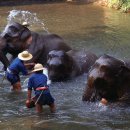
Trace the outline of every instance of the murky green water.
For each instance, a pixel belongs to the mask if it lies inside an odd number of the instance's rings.
[[[51,84],[51,91],[56,101],[57,111],[55,114],[50,114],[48,107],[44,107],[44,113],[40,115],[36,114],[34,109],[29,110],[25,107],[26,91],[19,93],[14,93],[10,91],[10,85],[5,79],[0,88],[0,130],[65,130],[117,130],[130,130],[130,108],[120,107],[115,105],[107,107],[101,107],[97,104],[91,103],[83,103],[81,99],[82,99],[82,95],[86,82],[86,74],[64,83],[55,83]],[[75,49],[83,49],[92,51],[99,55],[106,53],[122,59],[130,57],[130,14],[123,14],[117,11],[108,8],[104,8],[99,6],[93,5],[61,3],[56,4],[49,4],[21,6],[11,7],[0,7],[0,30],[2,30],[6,24],[6,19],[8,15],[8,11],[11,11],[12,9],[21,10],[27,10],[33,13],[37,13],[37,15],[40,19],[44,19],[44,22],[50,33],[56,33],[63,37],[67,43]],[[31,28],[33,31],[37,31],[42,32],[41,28],[36,26],[32,26]],[[22,81],[26,80],[23,76]],[[26,88],[25,84],[23,88]]]

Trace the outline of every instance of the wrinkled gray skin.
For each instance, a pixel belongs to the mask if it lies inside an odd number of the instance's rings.
[[[31,36],[31,32],[28,30],[29,29],[19,24],[15,23],[11,24],[6,26],[4,31],[1,33],[0,38],[0,60],[3,64],[4,65],[4,69],[6,69],[10,62],[10,61],[16,57],[17,57],[18,53],[19,53],[27,48],[26,41],[28,38],[29,37]],[[12,59],[9,61],[6,56],[7,52],[8,53],[12,55]]]
[[[32,61],[36,63],[42,63],[40,64],[46,65],[47,60],[47,56],[50,51],[55,50],[62,50],[67,51],[71,49],[72,48],[68,46],[61,37],[55,34],[48,34],[43,36],[42,34],[34,33],[33,31],[32,35],[33,39],[32,38],[32,42],[28,48],[28,50],[33,56],[33,57]]]
[[[127,104],[130,100],[130,70],[128,66],[121,60],[120,60],[108,55],[104,55],[97,59],[96,61],[89,72],[87,80],[87,84],[83,95],[83,101],[99,101],[103,98],[105,98],[110,102],[127,102]]]
[[[30,53],[34,56],[31,62],[37,62],[41,63],[45,65],[46,64],[47,56],[48,52],[54,49],[58,50],[62,50],[67,51],[71,49],[64,41],[61,37],[55,34],[48,34],[44,35],[33,32],[32,33],[29,29],[22,25],[18,23],[14,23],[7,25],[4,30],[1,34],[0,39],[0,61],[3,63],[5,70],[10,63],[10,60],[7,59],[6,54],[9,53],[12,55],[12,59],[15,59],[13,58],[17,57],[18,53],[22,52],[23,50],[28,49]],[[32,34],[32,43],[28,44],[27,45],[26,41]]]
[[[98,57],[94,54],[90,52],[79,51],[71,50],[67,52],[61,51],[62,50],[58,51],[54,50],[50,52],[49,51],[47,63],[49,78],[53,81],[62,81],[73,78],[86,72],[87,72],[94,63],[97,58]]]

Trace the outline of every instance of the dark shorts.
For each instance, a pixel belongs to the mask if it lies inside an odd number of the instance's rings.
[[[50,105],[54,103],[54,99],[51,95],[50,93],[45,93],[47,94],[42,94],[38,102],[38,104],[43,105]],[[35,97],[37,98],[38,100],[39,95]]]
[[[7,72],[6,75],[7,79],[12,85],[20,81],[20,79],[19,75],[12,74]]]

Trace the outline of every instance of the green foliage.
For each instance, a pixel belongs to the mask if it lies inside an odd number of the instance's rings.
[[[125,13],[126,12],[130,10],[130,0],[125,0],[127,1],[123,3],[125,4],[122,5],[122,9]]]
[[[120,9],[125,12],[129,11],[130,9],[130,0],[108,0],[109,6],[112,7],[117,8],[115,9]]]

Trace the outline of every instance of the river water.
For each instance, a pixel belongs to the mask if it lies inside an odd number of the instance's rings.
[[[6,79],[2,82],[2,78],[1,76],[0,95],[0,130],[65,130],[126,130],[130,130],[130,108],[128,107],[119,106],[116,104],[107,107],[99,106],[99,103],[88,103],[82,102],[82,93],[86,83],[87,75],[85,74],[72,80],[65,82],[53,83],[49,86],[52,94],[55,99],[57,110],[55,114],[51,114],[47,106],[44,107],[44,112],[40,115],[35,113],[35,109],[30,109],[30,110],[25,107],[26,93],[26,83],[23,81],[28,77],[22,77],[23,91],[19,93],[15,93],[10,91],[10,85]],[[58,34],[58,35],[62,36],[65,40],[72,48],[80,50],[88,50],[93,52],[99,56],[102,54],[106,53],[118,58],[125,59],[129,59],[130,55],[130,14],[124,14],[118,11],[108,8],[101,7],[96,5],[76,3],[54,3],[49,4],[45,3],[47,4],[43,4],[16,6],[15,7],[9,6],[0,7],[0,31],[4,28],[7,22],[7,17],[12,9],[19,10],[26,10],[32,13],[36,13],[39,18],[44,21],[45,26],[49,32]],[[44,32],[41,27],[35,26],[30,27],[33,31]]]

